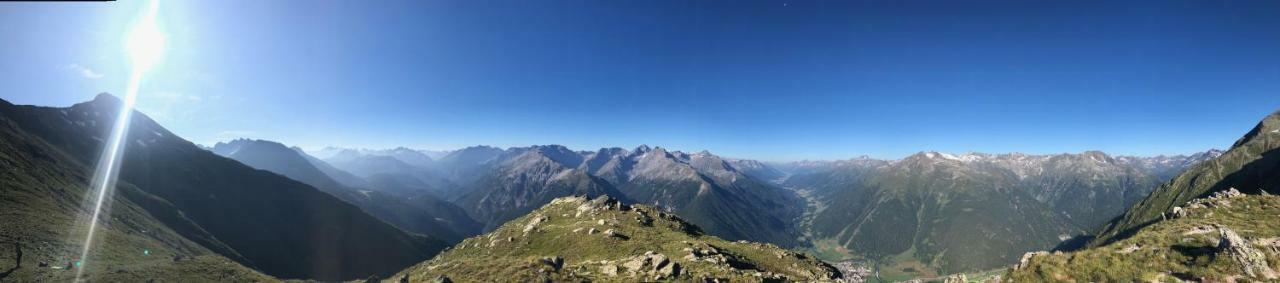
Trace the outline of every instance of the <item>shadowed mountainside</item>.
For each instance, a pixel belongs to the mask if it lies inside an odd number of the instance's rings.
[[[409,235],[314,187],[265,171],[257,170],[230,159],[218,156],[174,135],[140,113],[135,113],[130,127],[120,180],[172,206],[172,212],[184,218],[159,218],[161,222],[182,236],[196,241],[218,253],[275,276],[286,278],[312,278],[326,280],[343,280],[388,273],[431,256],[443,248],[443,243],[437,240]],[[116,117],[121,101],[109,95],[101,94],[93,101],[64,108],[21,106],[3,103],[0,111],[16,128],[42,140],[51,148],[83,164],[94,164],[110,126]],[[154,215],[165,212],[148,210]],[[214,239],[224,245],[213,245]]]

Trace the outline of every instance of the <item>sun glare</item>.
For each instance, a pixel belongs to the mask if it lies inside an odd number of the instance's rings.
[[[158,11],[158,4],[156,0],[151,0],[147,10],[127,36],[126,50],[132,64],[132,70],[122,104],[108,140],[105,144],[92,179],[90,192],[93,196],[92,213],[87,220],[87,229],[80,256],[76,262],[76,282],[81,281],[87,268],[93,246],[99,219],[106,213],[108,200],[111,196],[118,176],[129,124],[144,73],[160,60],[164,50],[165,40],[156,23],[156,15]]]
[[[131,60],[135,72],[141,72],[151,68],[163,56],[166,40],[156,24],[156,16],[158,8],[158,2],[153,0],[149,2],[149,6],[147,12],[129,34],[126,44],[126,49]]]

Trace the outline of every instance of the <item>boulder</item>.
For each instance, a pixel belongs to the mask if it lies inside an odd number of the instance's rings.
[[[635,257],[621,265],[628,270],[633,272],[642,271],[647,264],[647,257]]]
[[[669,265],[670,261],[665,255],[661,254],[654,254],[649,256],[650,262],[657,268],[661,268]]]
[[[1181,207],[1173,207],[1172,212],[1173,218],[1184,218],[1188,216],[1187,211]]]
[[[1243,196],[1243,193],[1242,193],[1235,188],[1233,187],[1232,187],[1227,190],[1214,193],[1213,196],[1215,198],[1232,198],[1236,197]]]
[[[547,220],[547,217],[539,214],[532,217],[532,219],[528,222],[523,230],[524,233],[528,233],[536,229],[539,224]]]
[[[1262,278],[1270,280],[1280,278],[1280,274],[1276,274],[1267,262],[1265,254],[1251,246],[1251,244],[1236,233],[1230,229],[1224,227],[1219,229],[1221,238],[1218,245],[1218,252],[1224,253],[1237,263],[1249,277]]]
[[[656,275],[660,278],[670,278],[678,275],[679,269],[679,264],[674,262],[669,263],[660,267],[656,270]]]
[[[672,261],[666,255],[649,251],[642,255],[632,257],[626,260],[622,265],[632,276],[650,277],[659,279],[672,277],[676,275],[680,272],[680,268],[678,264]]]
[[[545,257],[541,260],[546,264],[552,266],[554,270],[559,271],[564,265],[564,259],[559,256],[553,256],[549,257]]]
[[[601,266],[600,272],[603,274],[610,276],[617,276],[619,271],[619,267],[615,265],[609,264]]]
[[[1012,269],[1019,270],[1028,267],[1031,259],[1039,255],[1046,255],[1049,253],[1041,250],[1036,252],[1032,252],[1026,253],[1020,258],[1019,263]]]
[[[1137,244],[1132,244],[1122,249],[1117,251],[1118,253],[1125,254],[1131,253],[1137,251],[1141,249],[1141,246]]]

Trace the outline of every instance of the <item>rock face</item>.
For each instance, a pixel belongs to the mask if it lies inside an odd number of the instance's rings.
[[[1049,253],[1042,251],[1035,252],[1030,252],[1025,254],[1021,257],[1019,261],[1013,268],[1015,270],[1021,270],[1026,268],[1029,266],[1031,259],[1037,256],[1042,255],[1046,255]]]
[[[617,282],[672,281],[833,281],[839,278],[839,272],[834,268],[805,254],[788,251],[775,245],[740,241],[732,242],[703,234],[702,230],[674,215],[649,206],[623,204],[607,195],[591,199],[580,197],[559,198],[525,216],[513,220],[486,234],[468,239],[437,257],[403,271],[395,277],[429,278],[447,276],[461,282],[539,282],[546,281],[565,282],[594,281]]]
[[[1230,229],[1226,228],[1220,228],[1220,235],[1221,239],[1218,245],[1218,249],[1220,253],[1224,253],[1237,263],[1248,277],[1271,279],[1276,279],[1278,276],[1275,271],[1271,268],[1264,253],[1254,248],[1251,243],[1240,236]]]

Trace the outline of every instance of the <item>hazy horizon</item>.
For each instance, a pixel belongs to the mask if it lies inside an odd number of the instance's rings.
[[[1199,151],[1176,153],[1169,153],[1149,155],[1136,155],[1118,154],[1097,150],[1088,150],[1076,152],[1056,152],[1038,153],[1016,152],[977,152],[973,151],[961,152],[949,152],[924,149],[903,156],[889,157],[873,156],[864,154],[855,156],[841,157],[835,157],[820,159],[772,160],[722,155],[711,149],[683,149],[651,144],[639,144],[632,146],[625,146],[621,145],[596,148],[577,148],[564,146],[571,150],[581,152],[592,152],[605,148],[619,148],[630,150],[643,146],[660,147],[672,151],[678,151],[688,153],[695,153],[704,151],[726,158],[755,160],[759,161],[781,163],[811,161],[836,161],[863,158],[869,158],[881,160],[896,160],[908,157],[912,155],[929,152],[935,152],[953,155],[978,154],[985,154],[998,155],[1020,153],[1018,154],[1037,155],[1079,154],[1090,151],[1099,151],[1115,157],[1125,156],[1138,157],[1177,156],[1186,156],[1215,150],[1222,151],[1222,148],[1211,148]],[[352,147],[336,145],[309,148],[305,147],[300,147],[305,153],[313,154],[332,149],[366,151],[392,150],[402,148],[418,151],[449,153],[471,147],[492,147],[504,150],[516,148],[539,146],[565,145],[552,143],[550,144],[516,145],[510,146],[498,146],[487,144],[477,144],[464,147],[445,149],[421,148],[410,146],[400,146],[380,148]],[[225,143],[240,139],[279,142],[274,140],[249,138],[234,138],[206,144],[198,143],[203,146],[212,147],[219,143]],[[291,147],[296,146],[285,143],[281,144]]]

